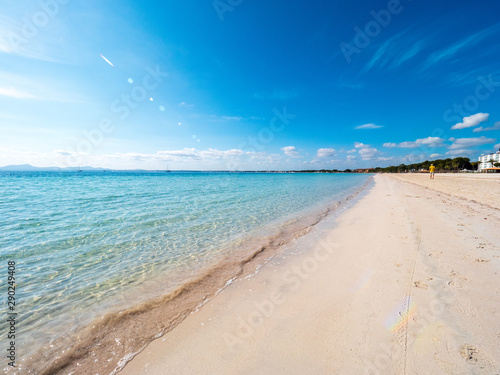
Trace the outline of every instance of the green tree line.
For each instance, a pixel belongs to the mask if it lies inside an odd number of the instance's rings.
[[[457,157],[453,159],[449,158],[445,159],[439,159],[431,161],[427,160],[423,162],[406,165],[407,164],[401,164],[397,166],[391,166],[384,168],[379,167],[369,170],[375,172],[405,173],[406,172],[424,170],[429,170],[430,165],[433,164],[436,168],[436,172],[446,172],[459,171],[464,169],[471,170],[477,170],[479,162],[471,162],[469,158],[463,157]]]
[[[362,170],[371,173],[387,172],[390,173],[402,173],[423,170],[428,171],[431,164],[433,164],[436,168],[436,172],[455,172],[463,170],[477,170],[479,162],[471,162],[469,158],[463,157],[457,157],[455,158],[439,159],[406,165],[407,164],[401,164],[397,166],[391,166],[383,168],[379,167]],[[344,170],[332,169],[333,170],[325,169],[319,170],[303,170],[289,171],[287,172],[304,173],[349,173],[357,171],[349,169]],[[495,166],[500,166],[500,163],[494,163]]]

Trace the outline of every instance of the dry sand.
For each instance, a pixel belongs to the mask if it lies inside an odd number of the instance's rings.
[[[496,208],[500,210],[500,174],[492,173],[486,174],[470,173],[450,174],[452,173],[440,174],[436,174],[434,180],[429,179],[429,174],[414,173],[416,174],[397,174],[391,175],[401,180],[424,186],[441,192],[468,200],[472,200]]]
[[[126,366],[120,375],[155,374],[406,374],[475,374],[494,375],[500,372],[500,211],[490,198],[500,195],[500,178],[468,176],[464,177],[437,175],[435,181],[428,181],[428,175],[376,175],[374,187],[351,208],[336,217],[329,217],[306,235],[287,245],[254,276],[240,279],[166,335],[152,343]]]

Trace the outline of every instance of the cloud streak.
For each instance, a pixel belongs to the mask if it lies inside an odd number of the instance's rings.
[[[456,124],[451,127],[452,130],[462,129],[477,126],[479,123],[487,121],[489,118],[489,114],[487,113],[479,113],[466,117],[464,117],[462,122]]]
[[[484,136],[480,137],[467,138],[463,138],[455,139],[453,142],[449,147],[450,150],[453,150],[466,149],[470,147],[478,146],[493,143],[497,140],[493,138],[488,138]]]
[[[497,33],[499,29],[500,24],[497,24],[490,27],[480,31],[461,40],[439,51],[435,52],[426,60],[424,64],[424,68],[428,68],[433,65],[442,61],[451,59],[462,50],[466,49],[478,44],[488,37],[493,35]]]
[[[391,148],[397,147],[402,148],[416,148],[424,146],[429,147],[439,147],[443,146],[444,139],[437,137],[428,137],[426,138],[422,138],[415,141],[407,141],[399,143],[395,143],[389,142],[383,144],[384,147]]]
[[[18,90],[14,88],[1,88],[0,86],[0,96],[8,97],[18,99],[38,99],[37,97],[29,93]]]
[[[373,124],[375,123],[367,123],[369,124],[360,125],[355,127],[355,129],[378,129],[383,127],[384,126]]]
[[[500,130],[500,121],[498,122],[496,122],[492,127],[488,127],[484,128],[481,126],[477,128],[473,129],[473,132],[477,132],[488,131]]]

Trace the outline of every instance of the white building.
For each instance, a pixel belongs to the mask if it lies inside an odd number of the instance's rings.
[[[478,167],[478,171],[481,172],[483,169],[490,168],[494,167],[494,163],[500,163],[500,150],[495,153],[493,153],[485,155],[481,155],[478,159],[479,163]]]

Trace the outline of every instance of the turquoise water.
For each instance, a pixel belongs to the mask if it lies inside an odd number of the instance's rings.
[[[339,200],[366,182],[368,175],[342,174],[302,174],[173,172],[167,173],[97,172],[70,173],[42,172],[0,172],[0,260],[4,267],[1,277],[3,285],[7,274],[7,261],[17,261],[17,302],[19,343],[35,350],[58,336],[87,324],[105,311],[128,306],[156,295],[179,284],[211,261],[235,251],[250,238],[272,234],[289,220]],[[7,332],[7,325],[2,321],[0,331]]]

